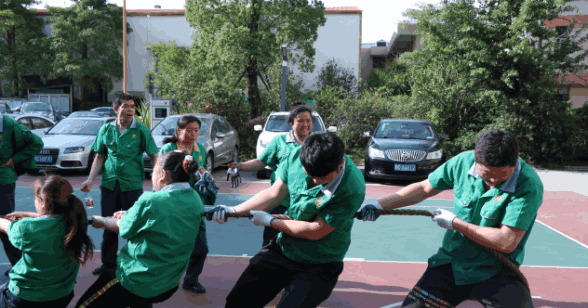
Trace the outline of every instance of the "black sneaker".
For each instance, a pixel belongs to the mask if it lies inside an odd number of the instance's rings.
[[[116,266],[112,266],[104,265],[104,264],[99,267],[93,270],[92,273],[94,275],[98,276],[108,271],[112,271],[116,270],[117,267]]]
[[[206,293],[206,289],[199,283],[195,283],[197,284],[183,284],[182,287],[183,290],[193,293],[200,294]]]

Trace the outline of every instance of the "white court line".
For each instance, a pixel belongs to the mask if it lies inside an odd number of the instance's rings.
[[[382,308],[388,308],[397,307],[401,305],[402,305],[403,302],[399,302],[389,305],[381,307]]]
[[[536,221],[547,227],[561,235],[571,240],[585,248],[588,249],[588,245],[585,244],[569,236],[554,228],[541,221],[536,219]]]

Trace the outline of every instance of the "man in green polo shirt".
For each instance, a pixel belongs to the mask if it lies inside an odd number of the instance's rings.
[[[300,147],[304,141],[311,133],[313,125],[312,110],[306,106],[298,106],[291,110],[288,119],[288,124],[293,128],[286,134],[277,136],[273,138],[257,159],[253,159],[243,163],[230,163],[228,167],[231,168],[235,167],[242,171],[258,171],[268,166],[278,168],[281,162],[285,160],[290,152]],[[272,238],[276,236],[279,231],[269,227],[265,227],[263,234],[263,246],[269,244]],[[271,214],[284,214],[289,205],[289,198],[287,197],[281,204],[271,210]],[[277,171],[273,171],[270,177],[270,187],[275,183]]]
[[[225,213],[232,212],[241,213],[251,211],[253,223],[259,226],[269,226],[281,232],[253,258],[231,291],[227,298],[225,307],[242,307],[245,302],[247,307],[263,307],[269,302],[284,288],[285,292],[278,306],[316,307],[329,297],[343,269],[343,259],[350,245],[353,216],[360,207],[365,197],[365,182],[361,172],[348,156],[344,155],[344,142],[334,134],[329,132],[322,132],[309,135],[300,148],[293,150],[279,167],[275,184],[270,188],[233,208],[222,205],[214,207],[206,218],[221,223],[228,221]],[[266,212],[277,205],[289,195],[291,204],[285,214],[295,220],[274,219],[272,215]]]
[[[15,211],[15,183],[18,178],[15,168],[20,165],[29,169],[33,169],[37,166],[32,158],[43,149],[43,142],[40,137],[30,132],[26,127],[12,119],[4,115],[0,114],[0,215],[6,215]],[[21,252],[11,244],[6,233],[0,233],[0,238],[9,261],[13,267],[18,262],[21,257]],[[7,270],[5,275],[9,275]]]
[[[82,191],[90,192],[93,180],[102,170],[102,179],[100,187],[101,193],[101,216],[106,217],[112,216],[114,212],[131,208],[143,192],[143,181],[145,177],[143,157],[143,152],[147,152],[153,162],[157,161],[157,147],[148,128],[134,119],[136,103],[131,95],[123,94],[113,102],[113,108],[117,115],[117,120],[106,124],[101,128],[91,148],[96,154],[88,179],[82,185]],[[118,234],[108,230],[104,230],[101,246],[101,253],[102,265],[93,271],[93,275],[99,275],[105,271],[116,269],[116,263],[118,243]]]
[[[522,265],[525,246],[543,198],[543,184],[534,169],[519,158],[519,147],[516,138],[508,131],[492,130],[482,134],[477,141],[474,151],[464,152],[451,159],[430,174],[427,180],[410,185],[395,194],[379,200],[377,205],[366,205],[361,212],[361,218],[365,221],[374,221],[378,218],[373,209],[394,209],[415,204],[444,190],[452,189],[455,197],[454,213],[440,208],[433,220],[447,230],[442,246],[428,261],[428,268],[404,301],[402,307],[428,307],[431,302],[440,307],[454,307],[463,301],[470,299],[478,300],[487,307],[533,307],[531,296],[521,280],[480,246],[485,246],[501,252],[518,266]]]

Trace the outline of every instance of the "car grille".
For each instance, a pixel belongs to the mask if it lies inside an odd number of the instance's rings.
[[[50,164],[56,164],[58,157],[59,153],[59,149],[43,149],[36,155],[52,156],[53,161],[54,162]],[[48,163],[46,163],[37,163],[37,165],[44,165]]]
[[[423,160],[427,152],[423,151],[407,150],[387,150],[385,152],[389,159],[400,162],[417,162]]]

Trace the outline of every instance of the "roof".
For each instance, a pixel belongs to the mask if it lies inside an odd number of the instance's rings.
[[[153,16],[184,16],[186,9],[137,9],[135,10],[127,10],[127,16],[146,16],[148,15]],[[325,10],[325,14],[362,14],[362,10],[358,7],[326,7]],[[37,9],[36,15],[50,15],[49,11],[46,9]]]

